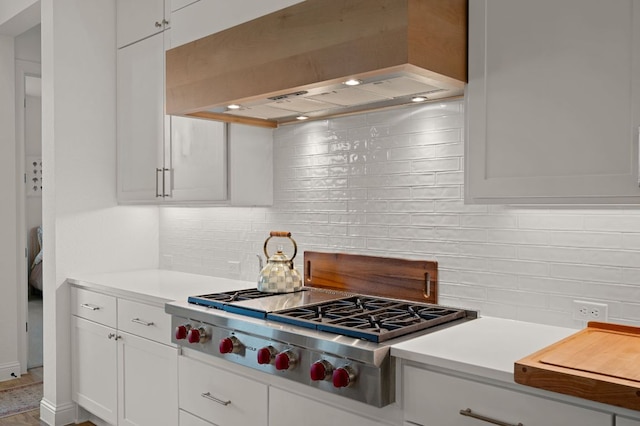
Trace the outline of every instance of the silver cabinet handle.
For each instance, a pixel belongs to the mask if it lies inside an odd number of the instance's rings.
[[[159,28],[162,27],[162,23],[161,23],[158,21],[155,22],[155,27]]]
[[[230,400],[224,401],[212,396],[210,392],[206,392],[201,394],[202,397],[210,400],[222,405],[226,406],[230,404],[231,402]]]
[[[151,326],[154,325],[154,322],[147,322],[142,320],[138,318],[134,318],[130,321],[132,322],[147,326]]]
[[[99,308],[101,307],[89,304],[81,304],[80,306],[85,309],[91,310],[94,311],[101,309]]]
[[[159,174],[164,170],[160,168],[156,168],[156,188],[155,193],[156,198],[162,197],[162,194],[160,194],[159,189]],[[164,177],[163,178],[164,180]]]
[[[166,173],[171,171],[167,168],[163,168],[162,171],[162,196],[163,198],[167,197],[171,197],[171,187],[169,187],[169,191],[167,194],[167,190]]]
[[[502,426],[525,426],[521,423],[516,424],[504,422],[497,420],[475,413],[469,408],[465,409],[461,409],[460,412],[461,415],[471,417],[488,423],[497,425]]]
[[[109,333],[108,336],[109,339],[112,339],[116,337],[116,334],[112,333]]]
[[[169,23],[169,21],[165,19],[163,19],[162,22],[163,25],[168,25]]]

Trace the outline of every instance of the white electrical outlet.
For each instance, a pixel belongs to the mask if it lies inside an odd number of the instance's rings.
[[[593,302],[577,300],[573,300],[573,318],[578,320],[589,321],[607,321],[608,317],[608,305],[604,303]]]

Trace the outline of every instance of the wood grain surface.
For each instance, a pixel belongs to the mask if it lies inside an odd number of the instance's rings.
[[[425,303],[437,303],[438,264],[434,261],[414,260],[336,253],[328,253],[304,251],[304,285],[314,287],[374,295],[378,296],[418,301]]]
[[[608,323],[590,322],[586,328],[562,340],[516,362],[514,366],[514,378],[517,383],[640,411],[640,328]]]
[[[170,114],[187,115],[226,105],[232,101],[240,104],[293,91],[307,90],[329,84],[337,84],[352,76],[364,78],[404,71],[438,82],[452,89],[462,89],[467,79],[467,0],[309,0],[166,51],[166,112]],[[256,120],[255,125],[271,125]]]

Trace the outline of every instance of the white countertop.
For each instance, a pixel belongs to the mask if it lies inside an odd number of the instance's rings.
[[[480,318],[391,346],[391,354],[399,358],[433,366],[502,381],[513,382],[514,362],[527,356],[578,331],[574,329],[489,317]]]
[[[483,317],[415,338],[392,346],[391,353],[395,357],[424,364],[502,381],[513,382],[513,370],[514,362],[530,354],[574,333],[578,330],[497,318]],[[161,306],[170,301],[186,300],[188,296],[256,287],[256,282],[243,281],[192,274],[166,270],[139,270],[135,271],[69,277],[68,281],[72,284],[86,288]]]
[[[185,300],[190,296],[250,288],[257,286],[257,282],[253,282],[206,276],[166,270],[141,270],[70,277],[66,280],[72,284],[118,296],[140,300],[151,304],[162,305],[167,302],[178,300]]]

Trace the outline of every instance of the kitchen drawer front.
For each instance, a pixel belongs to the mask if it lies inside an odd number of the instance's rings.
[[[405,365],[403,372],[404,406],[405,424],[428,426],[478,426],[492,423],[472,417],[476,415],[515,425],[521,423],[528,426],[569,425],[594,426],[607,426],[612,424],[612,415],[502,388],[420,369]],[[470,410],[469,416],[462,415],[460,410]]]
[[[75,287],[71,287],[72,314],[116,329],[116,320],[117,316],[116,301],[115,297]]]
[[[180,409],[187,411],[218,426],[267,426],[268,389],[266,385],[200,362],[181,356],[179,360],[179,403]]]
[[[171,319],[170,315],[166,314],[162,308],[148,305],[123,299],[118,299],[118,329],[126,332],[164,344],[171,345]]]
[[[179,426],[214,426],[213,424],[205,421],[185,411],[181,410],[179,412]]]

